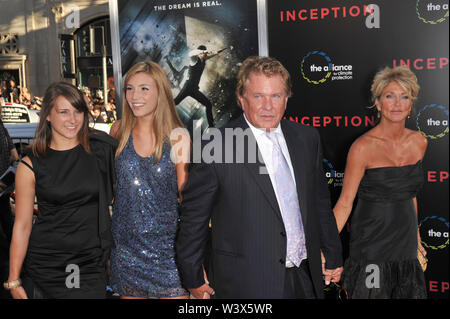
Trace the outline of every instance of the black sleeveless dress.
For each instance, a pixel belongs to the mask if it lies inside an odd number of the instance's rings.
[[[106,298],[106,260],[108,256],[110,234],[106,235],[109,230],[107,206],[112,196],[112,180],[107,175],[105,168],[113,166],[113,156],[115,149],[115,141],[108,137],[99,136],[111,143],[105,143],[97,138],[90,136],[91,154],[87,153],[80,144],[71,150],[58,151],[48,148],[45,157],[30,155],[36,182],[35,189],[38,206],[38,215],[31,232],[27,254],[24,264],[25,277],[31,279],[32,284],[44,298]]]
[[[414,299],[427,298],[424,274],[417,258],[417,214],[412,200],[420,189],[424,181],[424,177],[421,160],[415,164],[398,167],[384,167],[367,169],[361,181],[358,191],[358,202],[351,220],[350,239],[350,254],[344,265],[343,284],[352,299]]]

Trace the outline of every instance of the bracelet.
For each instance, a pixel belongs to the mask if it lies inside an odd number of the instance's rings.
[[[3,285],[6,290],[10,290],[21,286],[22,284],[21,279],[18,279],[13,281],[7,282],[6,281]]]

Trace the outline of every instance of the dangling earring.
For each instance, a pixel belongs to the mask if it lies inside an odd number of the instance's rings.
[[[378,111],[377,114],[377,118],[380,118],[380,111]]]
[[[408,117],[406,118],[410,119],[411,111],[411,109],[408,114]]]

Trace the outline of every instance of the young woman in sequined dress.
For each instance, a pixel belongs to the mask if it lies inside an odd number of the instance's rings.
[[[183,125],[176,112],[169,82],[165,73],[160,66],[153,62],[139,62],[129,70],[125,80],[124,93],[123,118],[115,123],[111,129],[111,135],[118,139],[119,145],[116,155],[116,189],[112,220],[112,229],[115,245],[111,255],[111,277],[110,281],[112,289],[123,298],[188,298],[190,293],[182,287],[175,261],[175,239],[178,223],[178,208],[179,195],[187,177],[187,163],[189,156],[190,141],[188,133],[183,133],[177,138],[171,140],[171,134],[176,131],[183,132]]]

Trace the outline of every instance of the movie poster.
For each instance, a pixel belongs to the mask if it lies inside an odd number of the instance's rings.
[[[256,1],[229,0],[215,1],[181,1],[155,0],[151,1],[129,0],[118,0],[119,27],[122,73],[124,77],[131,66],[140,61],[151,60],[159,64],[166,72],[172,85],[172,91],[179,116],[187,129],[192,133],[194,121],[197,128],[201,124],[202,130],[210,126],[221,127],[232,118],[241,113],[235,98],[236,76],[243,60],[250,55],[258,55],[257,5]]]

